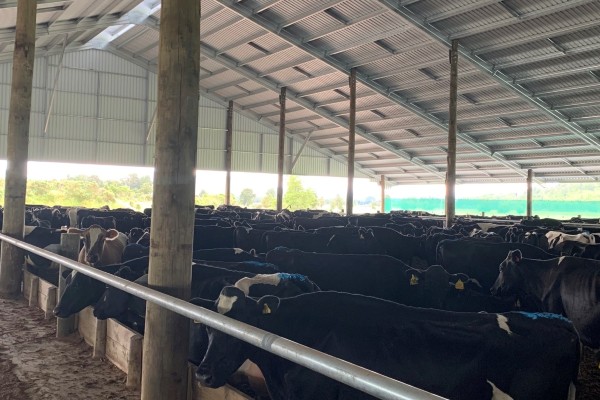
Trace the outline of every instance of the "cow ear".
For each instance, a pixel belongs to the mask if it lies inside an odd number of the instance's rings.
[[[108,229],[106,234],[106,238],[109,239],[113,239],[117,237],[118,237],[119,233],[117,230],[113,229]]]
[[[512,251],[510,255],[513,262],[518,263],[523,259],[522,254],[520,250],[518,249],[513,251]]]
[[[260,314],[271,314],[277,311],[279,307],[280,303],[280,298],[272,295],[264,296],[258,300],[257,304]]]

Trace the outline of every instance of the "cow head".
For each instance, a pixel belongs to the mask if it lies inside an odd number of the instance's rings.
[[[58,303],[53,311],[54,315],[61,318],[66,318],[82,310],[86,307],[95,303],[102,294],[105,288],[105,284],[90,277],[76,271],[72,271],[70,275],[66,279],[66,285],[65,290]]]
[[[104,243],[106,239],[111,240],[115,239],[119,236],[119,232],[114,229],[110,229],[106,230],[98,225],[92,225],[88,228],[83,230],[75,228],[69,228],[68,233],[79,233],[84,242],[84,247],[82,250],[84,253],[84,259],[80,256],[80,261],[84,261],[88,264],[95,267],[99,266],[104,248]]]
[[[471,288],[472,280],[466,275],[461,273],[455,274],[449,274],[441,265],[433,265],[425,270],[421,270],[413,268],[406,270],[405,274],[409,282],[412,305],[423,307],[431,307],[443,309],[444,299],[452,292],[462,292],[467,288]]]
[[[499,270],[499,274],[494,284],[490,290],[493,295],[499,295],[506,296],[513,295],[520,292],[520,283],[522,282],[521,271],[522,267],[520,264],[523,257],[521,251],[517,249],[508,252],[507,258],[500,264]]]
[[[248,357],[250,345],[217,330],[207,327],[208,339],[208,349],[195,374],[196,378],[201,381],[203,385],[213,388],[222,387],[227,380],[243,363]],[[238,287],[228,286],[223,288],[219,297],[214,303],[201,299],[191,299],[193,304],[200,305],[211,310],[254,326],[261,315],[274,313],[279,305],[279,298],[274,296],[265,296],[257,301],[250,298]]]

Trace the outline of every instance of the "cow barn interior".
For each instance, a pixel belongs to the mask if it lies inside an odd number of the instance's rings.
[[[600,173],[600,3],[596,0],[200,0],[1,0],[0,9],[0,157],[8,161],[3,204],[0,269],[0,369],[7,378],[0,383],[0,398],[77,398],[78,389],[94,391],[88,398],[197,399],[346,399],[365,391],[376,398],[600,399],[600,374],[595,351],[600,346],[598,225],[589,221],[534,220],[530,210],[518,220],[486,221],[454,218],[454,184],[512,182],[597,182]],[[381,311],[378,319],[346,310],[326,333],[330,317],[314,329],[324,336],[302,338],[315,349],[345,360],[394,379],[346,380],[355,390],[289,364],[274,370],[250,368],[233,378],[218,376],[217,345],[204,349],[191,367],[189,346],[205,328],[173,310],[128,298],[119,318],[100,318],[99,296],[80,312],[63,311],[76,277],[98,288],[102,275],[86,278],[90,270],[105,271],[131,281],[144,277],[146,286],[183,300],[209,292],[218,318],[240,314],[239,304],[260,304],[263,318],[280,318],[300,303],[333,298],[332,311],[348,304]],[[153,207],[143,212],[25,205],[28,161],[37,161],[155,167]],[[277,210],[248,210],[226,205],[215,210],[194,204],[195,169],[225,170],[230,171],[278,173]],[[379,181],[383,190],[392,185],[446,183],[446,215],[438,219],[406,212],[362,216],[352,215],[353,177]],[[282,174],[348,177],[347,215],[282,210]],[[42,377],[46,368],[32,366],[28,352],[43,352],[50,360],[72,348],[83,354],[87,346],[75,341],[81,336],[93,351],[59,367],[62,375]],[[15,242],[21,240],[80,261],[71,275]],[[385,354],[408,351],[432,360],[425,366],[418,357],[410,368],[374,354],[382,349],[349,350],[380,342],[390,346]],[[558,271],[543,297],[526,284],[537,279],[530,270]],[[376,332],[348,334],[347,316],[379,326]],[[213,343],[229,341],[203,318]],[[199,285],[218,272],[221,286]],[[274,335],[252,342],[273,349]],[[61,388],[59,377],[71,373],[70,389]],[[432,355],[433,339],[449,345]],[[255,285],[255,274],[278,274]],[[93,377],[110,364],[124,372],[105,370],[96,382]],[[347,345],[334,348],[324,337],[332,337]],[[316,358],[307,351],[304,366],[314,366]],[[463,330],[458,321],[481,328]],[[125,250],[142,252],[125,260]],[[519,272],[518,291],[510,286]],[[299,342],[302,324],[293,333]],[[323,293],[333,291],[371,296]]]

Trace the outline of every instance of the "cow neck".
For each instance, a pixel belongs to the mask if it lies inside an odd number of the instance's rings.
[[[527,268],[521,274],[525,292],[533,295],[545,304],[548,298],[554,290],[558,275],[560,274],[562,269],[557,259],[545,260],[536,260],[530,259],[527,266],[520,266],[517,268]]]

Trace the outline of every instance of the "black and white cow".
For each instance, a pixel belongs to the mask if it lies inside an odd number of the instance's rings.
[[[579,338],[572,324],[563,317],[553,314],[506,313],[502,314],[458,313],[410,307],[372,297],[338,292],[317,292],[284,299],[269,295],[254,301],[238,287],[225,287],[216,302],[193,300],[197,303],[225,315],[382,374],[448,398],[468,400],[494,399],[563,400],[574,393],[580,358]],[[195,375],[205,386],[220,387],[247,358],[257,364],[263,373],[272,400],[323,400],[370,399],[374,398],[208,327],[209,348]]]

